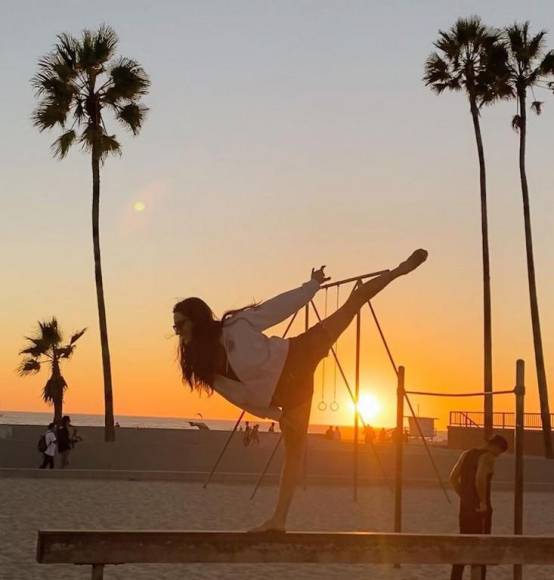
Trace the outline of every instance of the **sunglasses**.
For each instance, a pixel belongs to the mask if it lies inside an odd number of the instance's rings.
[[[176,323],[172,325],[173,330],[176,332],[182,328],[186,321],[183,320]]]

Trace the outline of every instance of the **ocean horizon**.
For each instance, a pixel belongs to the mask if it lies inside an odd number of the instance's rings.
[[[176,429],[195,430],[195,427],[190,426],[189,421],[204,422],[210,429],[228,431],[233,429],[237,419],[230,420],[222,419],[213,419],[201,417],[163,417],[118,415],[114,418],[120,427],[154,429]],[[0,424],[27,425],[48,425],[52,420],[53,414],[45,412],[0,411]],[[74,426],[87,426],[104,427],[104,416],[99,414],[68,413]],[[252,425],[259,424],[262,431],[268,430],[271,421],[256,419],[248,419]],[[328,425],[310,425],[309,432],[314,433],[322,433],[327,429]]]

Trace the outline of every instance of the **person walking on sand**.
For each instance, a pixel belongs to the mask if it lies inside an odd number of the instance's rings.
[[[459,520],[460,534],[490,534],[492,525],[491,483],[494,473],[494,466],[496,458],[507,450],[508,444],[505,438],[499,435],[493,435],[483,447],[465,451],[459,458],[450,475],[450,482],[460,499]],[[464,565],[454,565],[452,569],[451,580],[463,580]],[[486,566],[481,566],[481,580],[486,580]]]
[[[40,469],[44,469],[48,467],[53,470],[54,466],[54,459],[56,452],[56,443],[55,424],[50,422],[46,431],[42,437],[44,438],[44,442],[42,443],[43,451],[42,450],[43,457],[43,461],[41,465],[40,464]]]
[[[259,425],[255,424],[252,429],[251,434],[251,442],[254,444],[259,445],[260,441],[259,434]]]
[[[316,368],[362,307],[394,280],[413,271],[427,259],[427,251],[420,249],[399,265],[357,286],[342,306],[327,318],[298,336],[291,338],[268,337],[262,332],[287,319],[310,302],[322,284],[328,280],[322,267],[311,272],[311,279],[301,286],[262,303],[226,313],[221,320],[217,320],[209,306],[199,298],[188,298],[177,303],[173,309],[173,328],[179,339],[179,357],[183,382],[196,392],[218,393],[232,403],[255,416],[279,421],[285,447],[285,454],[277,502],[272,516],[252,531],[283,531],[301,469],[313,393],[313,376]]]

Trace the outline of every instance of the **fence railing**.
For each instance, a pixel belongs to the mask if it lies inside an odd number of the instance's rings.
[[[484,428],[484,413],[475,411],[451,411],[449,415],[449,426],[459,426],[469,428]],[[515,429],[515,414],[510,412],[495,412],[493,415],[493,429]],[[528,430],[540,430],[542,427],[540,413],[524,413],[524,428]],[[551,421],[554,422],[554,414],[551,414]]]

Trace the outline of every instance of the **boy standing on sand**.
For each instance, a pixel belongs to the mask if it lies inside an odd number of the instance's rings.
[[[471,449],[462,453],[450,475],[450,483],[460,498],[459,525],[461,534],[490,534],[492,521],[491,488],[491,483],[494,472],[494,466],[496,458],[507,450],[508,446],[506,439],[499,435],[493,435],[482,448]],[[451,580],[463,580],[464,565],[454,565],[452,569]],[[486,580],[486,566],[481,566],[481,580]]]

